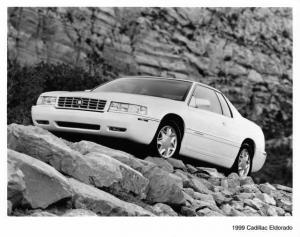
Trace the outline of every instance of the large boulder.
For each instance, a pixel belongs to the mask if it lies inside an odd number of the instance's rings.
[[[84,155],[89,154],[87,153],[95,152],[107,155],[119,161],[124,164],[125,164],[133,169],[138,171],[143,174],[156,165],[151,162],[150,162],[143,160],[137,159],[132,155],[128,153],[110,148],[93,142],[83,140],[83,141],[78,142],[70,144],[68,144],[72,149],[79,152]]]
[[[154,203],[158,202],[172,204],[184,204],[185,200],[184,195],[182,189],[182,182],[178,181],[181,180],[174,175],[170,174],[164,170],[157,167],[154,167],[144,174],[149,180],[149,190],[147,196],[147,200]]]
[[[74,179],[70,177],[69,181],[71,185],[74,194],[73,199],[73,204],[76,209],[86,209],[90,210],[95,213],[102,216],[152,216],[154,215],[150,212],[137,205],[123,201],[106,192],[105,192],[90,185],[85,184]]]
[[[127,153],[109,148],[103,146],[92,142],[85,141],[81,141],[70,145],[71,148],[81,153],[86,155],[91,152],[96,153],[108,155],[121,162],[142,173],[144,177],[149,180],[149,188],[147,194],[147,200],[151,202],[159,202],[173,204],[181,204],[185,203],[184,198],[182,191],[182,181],[179,182],[177,178],[173,175],[159,167],[154,161],[153,163],[153,158],[146,160],[140,160]]]
[[[22,202],[24,193],[26,188],[25,182],[24,179],[24,175],[22,171],[17,167],[16,166],[15,162],[8,158],[7,163],[7,199],[9,200],[10,206],[10,210],[12,210],[13,206],[16,206]]]
[[[58,138],[46,130],[37,127],[12,124],[8,126],[8,147],[36,158],[49,164],[59,171],[77,179],[85,183],[94,185],[101,188],[103,187],[130,192],[137,195],[143,199],[146,195],[148,180],[139,172],[105,154],[97,152],[84,152],[84,155],[77,151],[72,150],[63,140]]]
[[[58,201],[72,196],[72,192],[67,179],[65,177],[52,167],[38,160],[24,154],[19,153],[15,151],[8,149],[8,161],[14,163],[17,169],[20,169],[24,175],[23,179],[25,183],[26,188],[23,195],[24,202],[29,204],[33,208],[45,208],[54,203]]]

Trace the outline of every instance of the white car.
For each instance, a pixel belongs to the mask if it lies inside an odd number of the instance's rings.
[[[266,159],[265,140],[261,128],[252,122],[242,117],[238,111],[220,91],[209,86],[193,81],[174,79],[150,77],[127,77],[111,81],[91,90],[74,92],[62,91],[46,92],[39,96],[36,106],[32,106],[32,119],[34,124],[47,130],[85,133],[130,139],[139,143],[153,145],[155,152],[163,158],[170,158],[179,154],[212,163],[226,168],[230,168],[241,176],[246,176],[261,169]]]

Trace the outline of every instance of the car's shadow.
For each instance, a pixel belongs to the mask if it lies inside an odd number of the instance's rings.
[[[149,156],[153,156],[153,152],[151,150],[150,146],[145,145],[137,143],[124,139],[108,137],[100,136],[85,134],[78,133],[56,132],[52,132],[57,136],[71,142],[78,142],[82,140],[85,140],[97,143],[110,148],[123,151],[133,155],[134,156],[141,159],[144,159]],[[218,166],[205,162],[195,159],[184,156],[178,156],[185,164],[190,164],[196,167],[206,167],[217,168],[219,172],[227,173],[228,170]]]

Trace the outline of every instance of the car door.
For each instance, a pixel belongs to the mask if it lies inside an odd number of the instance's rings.
[[[228,143],[224,138],[227,133],[225,128],[222,108],[216,92],[212,89],[201,85],[196,85],[188,106],[188,115],[185,119],[186,123],[186,131],[185,136],[182,142],[182,146],[181,153],[199,159],[227,167],[231,160],[227,157],[233,152],[228,148]]]
[[[230,167],[234,162],[240,148],[241,133],[243,132],[238,129],[238,127],[239,127],[235,119],[228,103],[224,95],[218,92],[215,93],[217,94],[222,110],[222,125],[223,125],[219,132],[220,133],[220,137],[222,137],[222,144],[220,147],[220,153],[226,156],[228,161],[228,165],[226,166]]]

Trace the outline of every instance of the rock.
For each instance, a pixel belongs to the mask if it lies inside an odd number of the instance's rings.
[[[242,201],[244,201],[246,199],[252,199],[256,196],[255,195],[254,193],[241,193],[239,194],[238,194],[235,196],[237,200]]]
[[[217,171],[217,169],[213,168],[201,167],[197,167],[197,171],[198,169],[199,174],[203,174],[205,179],[206,177],[208,178],[210,177],[215,178],[219,178],[221,179],[225,177],[225,176]]]
[[[224,189],[228,189],[229,188],[228,181],[227,179],[222,179],[221,181],[221,185]]]
[[[189,164],[186,164],[187,169],[189,173],[193,174],[197,172],[198,170],[193,166]]]
[[[221,206],[221,210],[228,216],[234,215],[233,214],[233,206],[232,208],[229,204],[225,204]]]
[[[292,202],[288,200],[283,199],[279,199],[277,202],[277,205],[283,209],[284,210],[288,212],[292,212]]]
[[[7,215],[10,216],[12,212],[12,202],[8,200],[7,201]]]
[[[188,194],[190,196],[194,198],[194,195],[195,191],[191,188],[183,188],[184,192]]]
[[[56,137],[49,132],[40,128],[32,126],[26,126],[14,124],[8,125],[8,137],[13,143],[14,148],[18,151],[32,156],[51,165],[59,171],[77,179],[87,184],[91,184],[97,187],[108,187],[112,189],[121,190],[127,192],[131,192],[143,199],[146,195],[148,181],[141,173],[114,159],[107,155],[97,152],[90,152],[84,155],[78,152],[73,150],[69,147],[60,139]]]
[[[228,188],[231,192],[235,193],[239,191],[240,189],[240,182],[239,177],[235,176],[238,174],[234,173],[231,173],[227,178]]]
[[[197,216],[197,215],[194,209],[186,206],[182,206],[184,207],[181,207],[181,209],[180,213],[184,216]]]
[[[244,216],[246,215],[242,212],[233,208],[231,211],[231,215],[234,216]]]
[[[188,187],[189,179],[187,175],[184,171],[178,169],[177,168],[173,174],[181,178],[182,183],[184,188],[187,187]]]
[[[83,209],[72,209],[67,211],[61,216],[70,217],[86,216],[98,216],[95,213],[89,210]]]
[[[205,209],[201,209],[196,212],[198,216],[224,216],[224,215],[218,212],[212,210],[208,208],[203,208]]]
[[[173,172],[173,166],[165,159],[157,157],[147,157],[145,160],[149,162],[151,162],[155,164],[159,167],[168,172],[171,173]]]
[[[198,178],[194,177],[190,177],[189,184],[188,182],[188,187],[190,187],[196,191],[202,193],[209,194],[210,192],[210,191],[202,181]]]
[[[254,183],[253,179],[249,176],[242,178],[240,178],[240,183],[241,187],[243,185],[251,184],[255,184]]]
[[[212,210],[213,211],[221,213],[219,214],[224,214],[222,210],[218,208],[218,207],[214,202],[201,200],[194,200],[193,206],[191,207],[194,207],[195,211],[202,209],[207,207],[208,208]]]
[[[260,210],[263,205],[263,202],[259,199],[255,198],[253,199],[245,199],[244,202],[245,204],[257,210]]]
[[[284,216],[285,214],[285,213],[284,209],[283,209],[279,207],[275,206],[276,207],[272,207],[276,210],[278,216]]]
[[[147,195],[147,200],[151,202],[160,202],[168,204],[181,204],[185,203],[185,201],[182,189],[182,183],[181,183],[170,174],[167,172],[157,167],[154,167],[144,174],[149,180],[149,189]]]
[[[233,194],[230,190],[224,189],[220,190],[220,192],[226,197],[230,197],[230,199],[233,195]]]
[[[256,186],[255,184],[244,184],[246,185],[242,185],[241,188],[241,192],[248,193],[259,193],[260,191]]]
[[[152,207],[153,212],[158,216],[178,216],[178,214],[169,206],[165,204],[162,203],[158,203],[153,206]]]
[[[169,159],[165,159],[173,166],[174,169],[180,169],[184,171],[188,170],[187,169],[183,162],[181,160],[172,158],[167,158]]]
[[[228,198],[220,192],[218,193],[213,193],[212,195],[216,203],[219,205],[230,202],[232,199],[233,198]]]
[[[274,190],[271,194],[272,198],[273,196],[276,201],[279,200],[283,199],[287,200],[292,201],[292,195],[293,197],[292,193],[284,192],[286,191],[277,190],[275,192]]]
[[[35,211],[31,214],[30,215],[30,216],[35,217],[54,217],[58,216],[54,214],[47,211],[37,210]]]
[[[240,178],[240,176],[236,173],[230,173],[227,177],[228,179],[239,180]]]
[[[185,192],[183,192],[184,197],[185,201],[184,205],[188,207],[192,207],[190,206],[194,205],[194,201],[195,201],[192,196]]]
[[[289,187],[283,185],[277,184],[274,185],[277,190],[280,190],[292,193],[292,189],[293,188]]]
[[[143,160],[137,159],[131,155],[125,152],[109,148],[93,142],[85,141],[79,141],[81,142],[74,143],[70,145],[69,146],[74,150],[79,152],[84,155],[89,153],[91,152],[95,152],[107,155],[127,165],[133,169],[138,171],[143,174],[147,171],[155,166],[156,165],[151,162],[150,162]]]
[[[197,192],[194,192],[193,196],[191,197],[195,197],[193,198],[199,200],[204,201],[210,203],[212,204],[210,205],[216,205],[215,199],[214,198],[212,194],[205,194]]]
[[[237,210],[242,211],[244,207],[244,203],[241,201],[232,201],[231,204],[232,207]]]
[[[24,180],[26,188],[23,197],[25,202],[29,204],[33,208],[45,208],[54,203],[58,201],[72,196],[72,192],[67,179],[65,177],[52,167],[39,160],[33,158],[24,154],[19,153],[8,149],[8,160],[14,162],[17,168],[21,170],[24,175]]]
[[[270,195],[271,194],[275,191],[276,191],[276,188],[272,185],[268,183],[263,183],[265,184],[261,184],[258,186],[261,192],[266,193]]]
[[[268,216],[278,216],[278,214],[275,207],[271,206],[268,207],[266,212]]]
[[[243,215],[244,214],[247,216],[260,216],[260,215],[256,210],[249,206],[246,206],[243,211]]]
[[[209,177],[211,178],[208,178],[208,181],[214,186],[220,186],[221,184],[221,179],[213,177]]]
[[[7,159],[7,198],[12,206],[16,206],[20,204],[22,202],[24,194],[26,187],[24,179],[24,175],[22,171],[17,167],[16,166],[15,162],[10,159]]]
[[[212,191],[216,193],[219,192],[220,192],[227,189],[224,189],[224,187],[220,186],[213,186],[213,187]]]
[[[276,205],[276,202],[274,198],[265,193],[260,193],[262,194],[257,194],[256,197],[262,201],[268,204],[275,205]]]
[[[86,209],[91,211],[99,215],[104,216],[152,216],[154,215],[150,212],[137,205],[123,201],[117,198],[112,195],[94,187],[78,181],[70,177],[69,181],[71,185],[74,194],[73,198],[73,204],[76,209]]]

